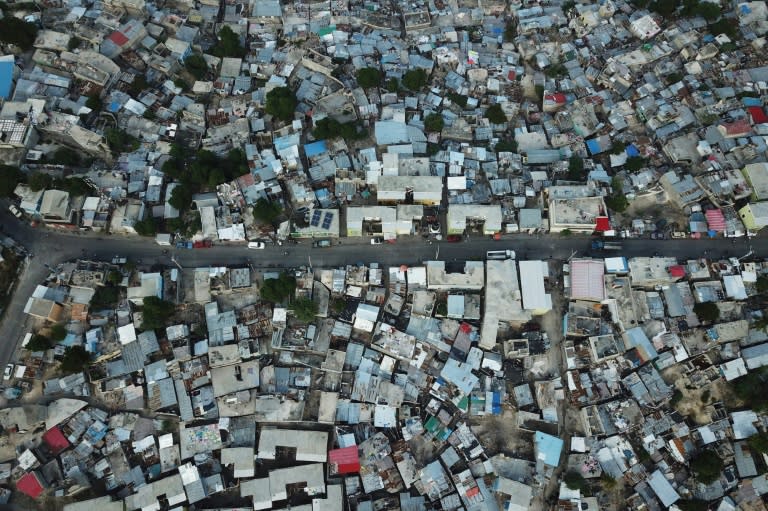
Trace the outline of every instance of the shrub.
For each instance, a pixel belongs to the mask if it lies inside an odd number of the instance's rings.
[[[716,481],[721,475],[723,467],[722,459],[713,451],[706,450],[701,452],[691,460],[690,464],[691,468],[696,474],[699,481],[707,485]]]

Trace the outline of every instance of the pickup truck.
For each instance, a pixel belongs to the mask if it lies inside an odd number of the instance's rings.
[[[116,255],[112,259],[112,264],[124,264],[127,262],[127,258]]]
[[[212,242],[209,240],[204,240],[200,241],[197,241],[193,243],[193,248],[209,248],[212,246]]]
[[[597,250],[614,251],[621,250],[623,247],[621,243],[613,242],[607,242],[600,240],[593,240],[591,244],[592,250]]]

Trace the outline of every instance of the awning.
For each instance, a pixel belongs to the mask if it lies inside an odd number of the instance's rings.
[[[595,230],[598,232],[605,232],[611,230],[610,221],[607,216],[600,216],[602,217],[597,217]]]

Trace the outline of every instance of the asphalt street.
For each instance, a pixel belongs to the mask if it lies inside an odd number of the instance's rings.
[[[250,264],[255,269],[276,269],[300,266],[331,267],[348,264],[377,262],[385,266],[418,264],[428,260],[460,261],[470,259],[484,259],[487,250],[515,249],[518,259],[547,259],[566,260],[570,258],[590,255],[590,239],[583,236],[548,236],[508,235],[497,241],[486,237],[467,238],[458,244],[442,241],[429,243],[420,237],[403,238],[392,244],[370,245],[368,238],[355,239],[342,238],[329,248],[314,248],[309,241],[279,246],[268,246],[262,250],[252,250],[240,245],[217,245],[211,248],[190,250],[159,246],[150,239],[144,238],[65,232],[42,228],[33,228],[11,216],[6,207],[0,207],[0,224],[4,232],[26,247],[32,255],[18,282],[14,299],[6,310],[0,325],[0,367],[11,361],[28,328],[23,309],[28,298],[49,272],[49,268],[65,261],[80,257],[108,261],[118,254],[138,263],[139,267],[160,264],[169,266],[174,264],[172,257],[182,267]],[[754,258],[768,257],[768,236],[749,239],[736,239],[671,240],[623,239],[623,251],[611,253],[628,257],[659,254],[684,259],[698,257],[742,257],[751,252]]]

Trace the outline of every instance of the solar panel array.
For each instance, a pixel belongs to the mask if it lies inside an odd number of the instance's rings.
[[[321,211],[314,210],[313,213],[310,224],[311,226],[316,227],[320,224],[321,212]]]
[[[323,220],[322,227],[324,229],[328,229],[331,225],[333,218],[333,213],[327,212],[326,212]]]

